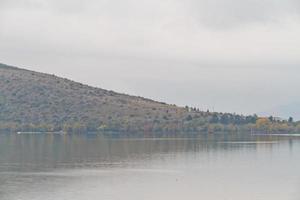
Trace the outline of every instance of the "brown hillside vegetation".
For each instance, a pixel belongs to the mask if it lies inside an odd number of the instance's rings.
[[[170,105],[144,98],[132,96],[89,86],[52,75],[40,73],[0,64],[0,130],[29,131],[58,131],[62,130],[71,132],[97,131],[107,130],[122,131],[198,131],[223,130],[225,125],[226,129],[234,130],[238,128],[235,125],[243,125],[256,123],[257,116],[243,116],[228,114],[202,112],[196,109],[178,107],[174,105]]]
[[[23,126],[35,126],[40,125],[57,127],[74,125],[93,128],[106,127],[114,125],[116,129],[120,126],[128,126],[132,125],[137,126],[163,122],[176,122],[188,116],[186,109],[158,102],[140,97],[136,97],[88,86],[66,79],[60,78],[55,76],[21,69],[1,64],[0,67],[0,104],[1,108],[0,119],[2,123],[16,123]]]

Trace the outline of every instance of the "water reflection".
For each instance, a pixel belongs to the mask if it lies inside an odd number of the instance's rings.
[[[107,165],[112,166],[115,164],[126,164],[141,160],[149,160],[169,154],[175,156],[180,153],[208,153],[212,151],[231,151],[245,149],[259,150],[259,148],[271,148],[275,145],[279,145],[279,138],[269,137],[252,137],[248,135],[230,135],[226,134],[212,135],[205,135],[195,138],[184,139],[172,138],[157,139],[153,138],[143,139],[136,139],[132,138],[122,139],[112,139],[98,135],[19,135],[11,134],[13,135],[0,135],[0,162],[2,170],[25,170],[39,169],[43,170],[60,167],[75,167],[91,165],[93,167],[97,165],[105,167]],[[293,140],[289,140],[290,151],[292,150]]]
[[[296,199],[299,184],[300,152],[300,144],[297,138],[265,136],[255,136],[240,134],[203,135],[196,138],[181,139],[177,138],[154,139],[128,138],[119,139],[109,138],[99,135],[0,135],[0,200],[59,199],[73,199],[77,200],[86,199],[126,199],[130,200],[145,199],[195,199],[252,199]]]

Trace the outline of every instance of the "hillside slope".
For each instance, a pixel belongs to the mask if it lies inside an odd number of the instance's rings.
[[[185,108],[167,104],[140,97],[132,96],[89,86],[56,76],[27,70],[0,64],[0,131],[59,131],[63,130],[69,132],[103,131],[144,132],[201,132],[224,131],[253,130],[258,118],[256,115],[250,116],[245,116],[226,113],[215,113],[199,111],[199,109],[193,108]],[[266,128],[265,124],[263,123],[257,127]],[[267,124],[269,127],[269,124],[273,126],[273,122]]]
[[[92,129],[109,127],[117,129],[121,127],[124,129],[131,129],[127,126],[146,126],[147,124],[173,122],[177,122],[185,118],[190,114],[186,109],[158,102],[140,97],[131,96],[89,86],[52,75],[35,72],[0,64],[0,121],[3,127],[3,124],[14,123],[18,126],[52,126],[59,129],[66,125],[75,126],[84,126]]]

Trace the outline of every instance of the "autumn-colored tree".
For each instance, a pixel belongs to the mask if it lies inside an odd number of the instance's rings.
[[[256,128],[265,130],[269,129],[271,122],[268,118],[259,118],[256,122]]]

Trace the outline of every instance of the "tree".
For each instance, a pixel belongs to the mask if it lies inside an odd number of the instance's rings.
[[[270,120],[267,118],[259,118],[256,122],[256,126],[259,130],[260,129],[266,130],[270,128]]]
[[[293,123],[293,121],[294,121],[292,117],[289,117],[288,121],[289,123]]]
[[[272,123],[274,120],[273,116],[270,116],[269,119]]]
[[[193,119],[191,115],[188,115],[186,119],[187,121],[191,121]]]
[[[230,116],[229,118],[228,114],[223,114],[221,117],[220,122],[223,124],[229,124],[230,122]]]
[[[210,123],[218,123],[219,121],[218,115],[214,113],[212,116],[211,121],[210,119]]]

